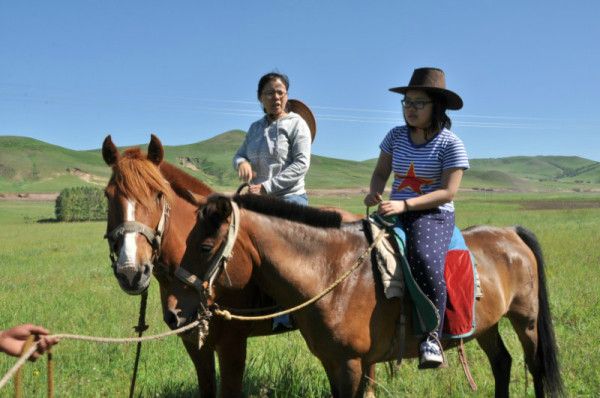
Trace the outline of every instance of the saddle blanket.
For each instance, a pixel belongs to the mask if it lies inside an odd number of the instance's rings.
[[[446,258],[445,275],[448,294],[443,333],[443,338],[463,338],[472,334],[475,328],[474,306],[476,296],[480,297],[480,292],[474,259],[468,249],[460,230],[455,228]],[[416,333],[421,334],[427,333],[436,329],[439,322],[436,308],[421,290],[413,278],[406,257],[405,234],[402,227],[388,228],[388,232],[393,234],[401,255],[396,255],[394,250],[387,240],[383,240],[375,253],[386,297],[402,297],[404,289],[408,290],[415,307],[415,314],[418,320],[415,324],[417,328]],[[379,228],[372,222],[371,225],[373,238],[379,233]],[[377,216],[371,219],[378,224]]]

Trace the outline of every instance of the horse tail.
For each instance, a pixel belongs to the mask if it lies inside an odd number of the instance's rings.
[[[557,345],[550,312],[548,293],[546,283],[544,261],[541,248],[538,240],[534,233],[524,227],[516,226],[515,231],[524,242],[533,252],[538,266],[538,298],[539,304],[537,324],[538,328],[538,341],[535,359],[542,382],[547,393],[551,396],[560,396],[564,395],[564,388],[559,365]]]

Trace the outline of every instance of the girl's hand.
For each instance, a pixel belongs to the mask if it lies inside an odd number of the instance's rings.
[[[374,206],[380,203],[382,200],[381,194],[380,194],[376,192],[370,192],[370,193],[366,195],[363,201],[364,204],[368,207]]]
[[[406,202],[402,200],[389,200],[387,201],[383,201],[379,204],[378,213],[384,216],[388,216],[400,214],[407,211],[406,206]]]

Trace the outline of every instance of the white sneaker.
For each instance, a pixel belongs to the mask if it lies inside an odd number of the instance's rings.
[[[419,368],[436,368],[440,366],[443,362],[443,357],[441,348],[435,339],[429,337],[421,343],[420,348],[420,355]]]

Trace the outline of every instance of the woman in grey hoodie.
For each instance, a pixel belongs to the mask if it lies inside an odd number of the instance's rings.
[[[305,177],[310,165],[311,141],[311,132],[305,120],[298,114],[287,110],[289,81],[286,75],[272,72],[261,77],[258,85],[257,96],[262,105],[265,116],[251,125],[244,142],[233,158],[233,166],[238,172],[240,179],[250,184],[250,193],[272,195],[291,202],[307,205],[308,201],[305,189]]]

